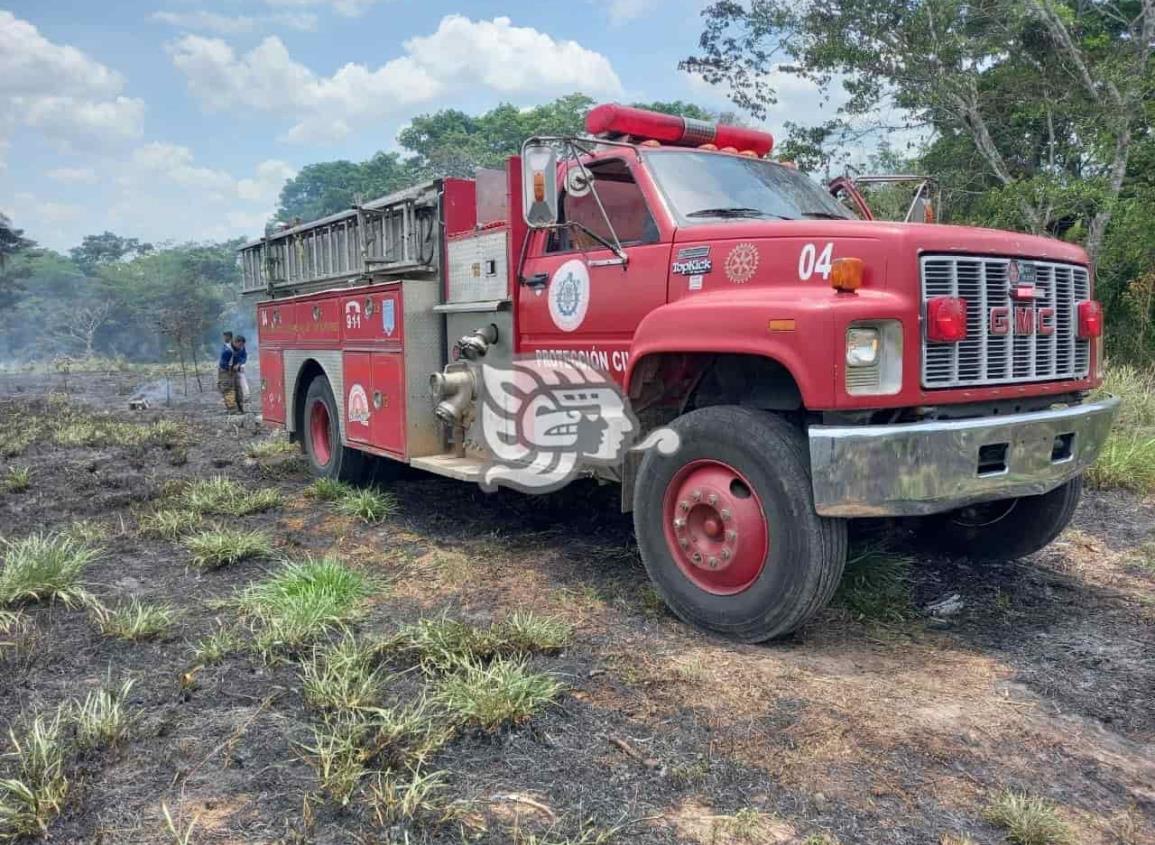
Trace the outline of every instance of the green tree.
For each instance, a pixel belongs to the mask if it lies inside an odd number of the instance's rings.
[[[839,139],[839,133],[896,110],[908,116],[906,125],[931,128],[951,148],[960,167],[998,194],[989,197],[1014,226],[1037,232],[1074,231],[1092,255],[1097,256],[1126,179],[1135,138],[1147,131],[1153,78],[1151,57],[1155,36],[1155,5],[1148,0],[1086,3],[1071,0],[846,0],[836,3],[783,0],[721,1],[707,7],[699,54],[683,61],[680,66],[726,88],[736,105],[762,117],[777,100],[771,69],[797,74],[826,89],[839,81],[849,97],[838,124],[824,137],[810,139],[822,144]]]
[[[0,213],[0,307],[11,305],[18,293],[22,288],[21,280],[29,275],[27,267],[14,261],[17,256],[30,250],[35,246],[35,242],[23,236],[23,230],[14,228],[8,217]]]
[[[109,231],[100,234],[85,236],[80,245],[70,250],[70,256],[79,267],[86,271],[91,271],[103,265],[146,254],[153,250],[153,245],[134,238],[121,237]]]

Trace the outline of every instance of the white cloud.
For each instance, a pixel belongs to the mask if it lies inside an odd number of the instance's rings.
[[[210,32],[225,35],[235,35],[270,27],[279,27],[304,31],[316,30],[318,19],[316,14],[305,12],[289,12],[258,16],[246,15],[225,15],[202,10],[187,12],[156,11],[151,16],[153,20],[186,30]]]
[[[299,120],[286,132],[286,140],[308,142],[338,139],[350,134],[352,126],[406,110],[413,105],[483,87],[506,96],[541,96],[580,90],[592,94],[620,94],[622,86],[607,57],[571,41],[561,41],[530,27],[514,27],[509,18],[499,17],[489,21],[474,21],[460,15],[444,16],[434,34],[412,38],[403,43],[404,54],[372,69],[363,64],[348,63],[329,76],[320,76],[292,58],[281,39],[269,36],[250,52],[238,56],[224,40],[187,35],[168,48],[175,66],[185,75],[191,92],[209,109],[250,108],[296,116]]]
[[[657,9],[658,4],[657,0],[604,0],[611,25],[619,26],[642,17],[648,13]]]
[[[100,146],[138,138],[143,131],[144,102],[138,99],[122,96],[123,78],[117,73],[73,47],[50,42],[31,24],[5,11],[0,11],[0,151],[5,146],[6,136],[17,126],[27,126],[37,130],[50,140],[66,148]]]
[[[47,171],[45,175],[51,180],[65,184],[91,184],[97,181],[97,174],[92,168],[84,167],[61,167]]]
[[[270,206],[276,201],[284,184],[296,174],[296,169],[285,162],[277,160],[267,160],[258,164],[255,177],[239,179],[236,184],[237,195],[240,199]]]

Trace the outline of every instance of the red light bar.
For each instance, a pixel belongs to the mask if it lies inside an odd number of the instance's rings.
[[[596,106],[586,116],[586,130],[593,135],[627,136],[639,139],[650,139],[672,145],[696,147],[705,144],[712,144],[718,147],[731,147],[740,151],[750,150],[759,156],[766,156],[773,148],[773,137],[769,133],[741,127],[711,124],[703,121],[610,103]]]

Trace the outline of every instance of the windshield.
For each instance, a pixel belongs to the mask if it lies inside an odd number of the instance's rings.
[[[653,175],[675,213],[686,222],[707,222],[738,217],[784,219],[809,219],[822,218],[853,219],[852,215],[819,185],[794,168],[760,159],[708,152],[660,151],[646,151],[645,158]]]

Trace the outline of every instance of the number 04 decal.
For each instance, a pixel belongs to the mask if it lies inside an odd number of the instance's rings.
[[[799,279],[805,281],[810,279],[816,272],[824,278],[828,280],[831,270],[832,262],[833,242],[827,242],[819,252],[817,245],[813,243],[804,244],[799,257],[798,270]]]

